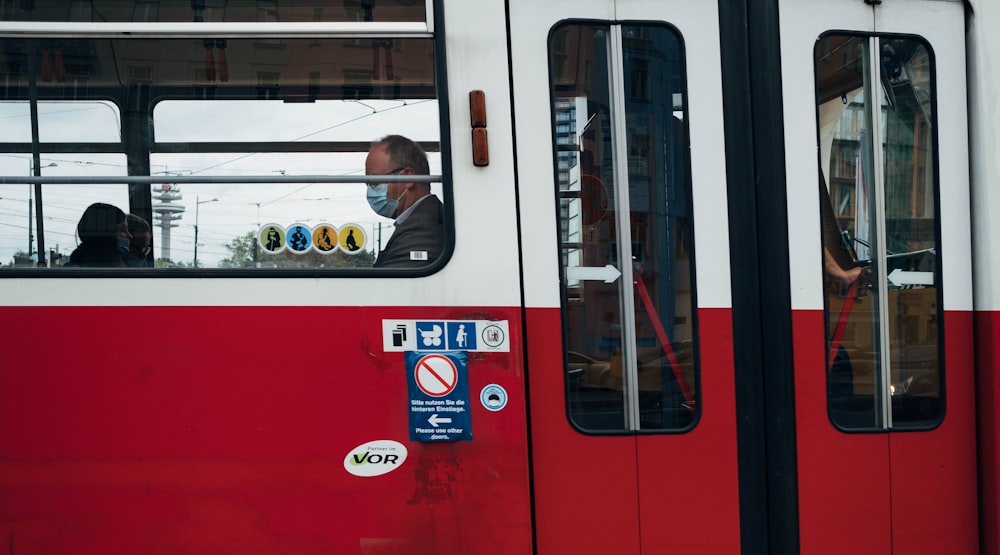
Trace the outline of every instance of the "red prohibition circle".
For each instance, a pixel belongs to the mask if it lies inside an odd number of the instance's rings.
[[[423,357],[416,364],[414,370],[414,378],[419,389],[425,394],[432,397],[440,397],[445,396],[454,391],[458,381],[458,374],[456,366],[449,358],[442,355],[431,354]]]

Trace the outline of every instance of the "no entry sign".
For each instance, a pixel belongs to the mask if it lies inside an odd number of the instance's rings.
[[[466,352],[431,353],[411,351],[405,354],[409,392],[409,419],[411,440],[427,442],[468,440],[472,438],[471,431]]]

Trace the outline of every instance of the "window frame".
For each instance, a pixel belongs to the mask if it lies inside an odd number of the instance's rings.
[[[829,421],[839,432],[855,434],[924,432],[934,430],[942,424],[947,414],[944,291],[943,261],[947,253],[942,253],[941,190],[939,154],[938,85],[937,57],[930,40],[918,34],[886,32],[866,32],[854,30],[832,29],[824,32],[817,38],[813,48],[813,86],[816,96],[815,109],[818,148],[822,146],[819,95],[819,73],[817,63],[817,50],[824,39],[836,36],[869,40],[869,58],[878,64],[873,70],[868,63],[862,70],[879,74],[877,92],[864,90],[866,108],[873,116],[864,120],[874,131],[872,142],[881,145],[880,149],[870,148],[866,152],[872,160],[874,188],[879,197],[884,197],[886,186],[886,167],[885,140],[882,128],[889,119],[882,114],[882,71],[881,40],[906,40],[918,43],[926,50],[929,65],[930,122],[929,153],[931,157],[934,210],[934,234],[936,263],[934,269],[937,362],[936,371],[939,408],[934,418],[912,424],[898,425],[893,418],[893,394],[890,388],[892,365],[889,343],[890,328],[888,302],[889,295],[886,247],[887,209],[883,198],[876,203],[879,252],[871,254],[880,256],[878,274],[875,278],[879,300],[878,315],[880,324],[878,349],[879,363],[876,395],[880,397],[881,420],[877,426],[846,426],[836,418],[831,402],[830,383],[827,379],[826,410]],[[834,357],[830,348],[831,340],[829,294],[823,294],[824,327],[824,372],[832,366]],[[822,149],[817,148],[818,167],[823,168]],[[870,105],[877,100],[880,110],[872,110]],[[866,82],[872,82],[871,75],[862,75]],[[857,199],[851,200],[856,210]],[[874,40],[877,48],[870,47]],[[860,166],[855,171],[864,172]]]
[[[209,37],[213,39],[305,39],[319,37],[337,40],[355,38],[412,38],[429,40],[434,54],[433,68],[435,97],[438,103],[439,141],[441,175],[386,179],[380,176],[254,176],[272,183],[324,182],[423,181],[441,184],[444,227],[442,254],[434,261],[418,268],[308,268],[72,268],[24,267],[0,271],[0,278],[154,277],[159,278],[195,277],[202,278],[269,278],[273,277],[316,278],[422,277],[436,273],[447,265],[453,253],[455,241],[454,192],[451,164],[450,114],[444,30],[435,28],[435,19],[441,21],[441,3],[427,0],[427,21],[416,23],[383,22],[271,23],[137,23],[133,22],[88,24],[52,22],[0,21],[0,38],[26,40],[37,38],[114,39],[176,38]],[[149,185],[189,181],[195,183],[226,182],[225,176],[187,180],[173,176],[130,175],[81,178],[32,176],[0,176],[0,185],[26,184],[33,186],[36,199],[44,185],[99,183],[128,185],[131,211],[134,206],[137,186],[145,185],[147,198],[140,204],[151,205]],[[35,135],[30,143],[0,143],[0,152],[26,154],[35,158],[57,154],[87,152],[127,153],[128,146],[119,143],[40,143]],[[326,146],[334,151],[340,148],[359,148],[358,143],[327,142],[299,143],[285,141],[269,143],[230,143],[225,145],[240,150],[267,151],[269,144],[275,151],[292,152],[297,150],[277,147],[294,145],[306,153]],[[159,143],[151,137],[145,157],[147,166],[151,154],[171,151],[170,143]],[[166,98],[151,100],[148,115],[151,122],[157,102]],[[230,176],[233,182],[250,182],[248,176]],[[40,261],[49,254],[42,249],[36,249]],[[114,99],[94,98],[85,99],[108,101],[122,108]],[[191,153],[191,145],[183,145]]]
[[[563,219],[560,198],[564,169],[558,156],[561,151],[557,128],[566,123],[556,108],[564,99],[556,95],[556,84],[553,79],[557,58],[566,57],[566,53],[558,48],[565,40],[558,41],[559,31],[569,26],[602,26],[608,30],[617,29],[618,51],[608,56],[618,56],[617,69],[609,69],[607,85],[614,104],[609,114],[613,147],[615,189],[620,196],[628,196],[630,176],[628,134],[625,129],[625,103],[634,99],[629,86],[632,75],[625,75],[623,29],[628,27],[649,28],[656,27],[671,33],[676,41],[683,81],[680,86],[684,99],[682,105],[685,155],[683,160],[685,205],[690,216],[689,260],[692,365],[693,369],[692,396],[693,404],[691,420],[684,425],[672,428],[644,428],[641,422],[638,377],[638,348],[634,330],[637,312],[635,308],[637,293],[635,286],[619,289],[620,301],[632,306],[620,313],[624,328],[633,328],[632,333],[626,332],[620,336],[624,352],[622,358],[624,426],[620,429],[588,428],[580,425],[574,417],[573,389],[577,380],[571,369],[572,359],[581,354],[571,351],[567,325],[562,325],[561,333],[566,419],[577,432],[586,435],[676,435],[693,431],[701,420],[701,372],[694,228],[693,194],[694,186],[691,170],[690,143],[690,121],[687,102],[688,90],[687,53],[683,36],[678,28],[665,21],[627,20],[612,21],[574,18],[562,20],[549,29],[547,42],[547,68],[549,79],[550,128],[552,132],[553,172],[557,229],[557,257],[560,267],[560,321],[565,322],[568,317],[569,281],[564,263]],[[612,254],[616,262],[634,241],[629,232],[622,236],[617,234]],[[622,265],[620,283],[634,281],[631,265]],[[616,231],[629,230],[632,222],[629,217],[620,225],[616,224]],[[614,117],[620,107],[622,114]],[[665,101],[673,103],[673,97]]]

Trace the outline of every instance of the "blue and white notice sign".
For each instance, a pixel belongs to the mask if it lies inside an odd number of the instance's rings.
[[[384,352],[413,351],[439,351],[510,352],[508,321],[502,320],[382,320]]]
[[[468,383],[468,357],[466,352],[430,352],[410,351],[405,353],[408,386],[410,437],[411,441],[431,442],[468,440],[472,439],[470,415]]]

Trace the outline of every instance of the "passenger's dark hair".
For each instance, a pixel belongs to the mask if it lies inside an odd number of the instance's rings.
[[[94,203],[85,210],[77,226],[77,233],[82,243],[93,241],[114,241],[120,224],[126,221],[126,214],[120,209],[112,205],[101,203]]]
[[[133,235],[143,232],[150,233],[151,229],[148,222],[140,216],[131,213],[127,215],[127,224],[129,233]]]
[[[429,175],[429,166],[427,155],[419,145],[410,139],[399,135],[387,135],[378,141],[374,146],[380,146],[384,145],[390,161],[394,167],[411,167],[416,175]]]
[[[122,267],[126,265],[121,254],[116,245],[120,226],[126,225],[126,214],[115,206],[103,203],[95,203],[86,208],[77,226],[77,233],[80,239],[80,244],[71,254],[67,267]]]

